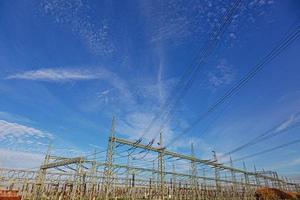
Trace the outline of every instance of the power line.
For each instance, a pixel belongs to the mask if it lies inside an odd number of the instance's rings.
[[[236,162],[250,158],[271,152],[282,148],[287,147],[294,144],[299,143],[300,143],[300,139],[298,139],[287,143],[273,147],[273,148],[266,149],[262,151],[248,155],[237,159],[233,160],[233,162]]]
[[[188,127],[180,134],[170,142],[167,146],[168,146],[173,143],[181,137],[187,133],[202,120],[208,115],[212,112],[215,111],[218,106],[222,104],[229,98],[236,94],[245,84],[255,76],[258,72],[262,70],[265,65],[269,63],[276,57],[282,53],[293,42],[299,37],[300,29],[298,25],[293,31],[287,34],[287,35],[288,36],[281,40],[281,42],[274,48],[256,65],[237,83],[228,91],[212,105],[209,107],[207,111],[200,115],[197,119],[193,121],[189,127]]]
[[[223,35],[230,23],[234,14],[234,10],[238,8],[240,3],[239,1],[236,1],[233,7],[229,10],[229,14],[224,17],[225,21],[220,27],[220,29],[216,31],[216,34],[212,33],[212,40],[210,37],[206,50],[204,47],[204,53],[200,54],[203,56],[199,59],[198,63],[195,63],[195,68],[194,73],[193,73],[183,89],[182,93],[180,94],[179,95],[175,102],[176,103],[171,104],[171,106],[166,116],[164,121],[162,122],[158,132],[157,133],[157,134],[162,131],[165,125],[170,121],[171,121],[174,116],[174,111],[176,108],[176,106],[179,102],[184,96],[195,80],[198,73],[202,66],[206,64],[207,59],[213,52],[213,51],[218,44],[220,40],[222,35]]]
[[[198,56],[194,59],[192,63],[187,69],[184,73],[180,80],[175,87],[173,94],[174,95],[170,95],[164,104],[161,109],[152,120],[145,130],[142,136],[143,137],[148,133],[159,118],[164,119],[162,124],[160,128],[155,137],[155,139],[165,125],[169,120],[173,112],[175,107],[187,91],[194,81],[197,73],[202,65],[205,64],[206,60],[211,54],[217,45],[226,29],[231,22],[235,13],[241,2],[241,0],[236,0],[231,8],[230,7],[218,22],[219,26],[209,34],[209,39],[201,50]]]
[[[85,157],[84,155],[85,158],[99,154],[106,152],[108,150],[101,150],[103,151],[99,151],[89,154],[88,153]]]
[[[275,132],[278,127],[279,126],[276,126],[271,129],[270,129],[262,134],[254,138],[248,142],[233,149],[234,150],[229,151],[226,153],[220,156],[219,158],[222,158],[237,152],[250,146],[252,146],[260,142],[271,138],[276,136],[289,130],[300,126],[300,122],[299,122],[279,131]]]

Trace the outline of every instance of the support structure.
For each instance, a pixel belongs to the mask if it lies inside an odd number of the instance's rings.
[[[165,178],[164,167],[164,154],[163,137],[161,132],[160,134],[160,138],[159,145],[160,143],[159,152],[159,157],[158,161],[159,160],[160,182],[161,195],[160,196],[161,200],[163,200],[165,195],[164,192],[164,188],[165,190],[164,185]]]
[[[112,188],[111,188],[113,180],[113,158],[115,147],[115,118],[113,118],[111,130],[109,139],[107,151],[106,164],[104,172],[105,180],[105,199],[109,199],[109,192],[110,192]]]
[[[157,146],[152,143],[144,144],[142,140],[134,141],[116,137],[115,130],[115,120],[113,120],[106,155],[95,156],[98,152],[94,152],[94,159],[88,159],[88,156],[81,155],[76,157],[70,158],[51,155],[50,146],[47,152],[43,163],[38,171],[32,170],[0,169],[0,182],[3,187],[19,190],[24,198],[40,200],[43,196],[52,199],[79,199],[84,200],[107,199],[171,199],[178,200],[185,199],[242,200],[255,200],[255,191],[257,188],[270,186],[291,192],[296,192],[300,190],[300,185],[288,179],[279,177],[275,172],[262,170],[258,171],[255,166],[254,171],[248,171],[245,165],[242,169],[235,168],[231,159],[230,166],[219,163],[215,152],[213,152],[214,161],[208,160],[204,160],[196,157],[193,143],[191,146],[191,155],[177,153],[169,150],[164,147],[162,134],[160,134],[160,140]]]

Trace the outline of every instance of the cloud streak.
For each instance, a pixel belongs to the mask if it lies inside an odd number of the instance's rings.
[[[118,90],[122,95],[128,99],[132,99],[132,95],[128,88],[127,82],[114,73],[104,68],[96,70],[88,69],[80,69],[58,68],[43,68],[45,69],[40,69],[27,71],[7,76],[6,79],[13,79],[28,80],[35,81],[58,82],[79,81],[98,80],[102,80],[108,82],[112,86]]]
[[[27,71],[22,73],[18,73],[13,75],[7,76],[6,79],[18,79],[29,80],[48,81],[52,81],[56,82],[63,81],[86,80],[100,79],[99,75],[101,74],[96,74],[88,70],[65,69],[55,69],[49,68],[47,69],[42,69]]]
[[[218,0],[214,1],[208,0],[203,0],[200,5],[197,0],[192,0],[187,3],[185,1],[175,0],[171,0],[167,1],[163,1],[156,5],[156,1],[146,1],[141,4],[145,11],[144,13],[149,19],[151,28],[149,32],[150,36],[150,42],[175,41],[173,45],[183,44],[184,39],[194,36],[197,38],[197,41],[202,41],[209,32],[215,27],[219,25],[219,20],[220,16],[223,16],[227,9],[231,6],[230,2]],[[263,11],[275,2],[272,0],[252,0],[243,3],[239,11],[234,18],[229,29],[229,33],[225,40],[228,43],[232,43],[232,41],[239,40],[237,36],[240,29],[244,26],[245,22],[253,26],[258,15],[267,14]],[[238,19],[243,17],[243,20]]]
[[[2,167],[13,168],[29,168],[36,167],[40,166],[44,157],[44,155],[35,153],[24,152],[11,150],[5,149],[0,149],[0,162]]]
[[[290,118],[281,123],[274,131],[276,133],[280,132],[286,129],[295,124],[299,117],[299,113],[296,114],[291,116],[290,117]]]
[[[53,136],[53,135],[44,131],[31,127],[27,126],[17,123],[9,122],[4,120],[0,120],[0,140],[13,136],[14,137],[29,136],[33,136],[41,138],[52,138]]]
[[[97,21],[97,23],[92,22],[91,17],[88,13],[92,13],[92,5],[89,5],[86,1],[78,0],[68,0],[64,1],[50,0],[42,0],[40,4],[41,11],[44,15],[49,17],[57,24],[62,25],[72,32],[75,35],[79,37],[81,41],[85,44],[88,50],[95,55],[102,56],[109,56],[115,51],[115,47],[110,37],[110,27],[106,16],[102,19]]]

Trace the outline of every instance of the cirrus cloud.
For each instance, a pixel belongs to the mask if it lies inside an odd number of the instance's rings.
[[[53,137],[51,133],[46,132],[35,128],[23,125],[18,123],[10,122],[4,120],[0,120],[0,140],[13,136],[14,137],[29,136],[33,136],[41,138],[51,138]]]
[[[3,167],[10,168],[28,168],[37,167],[41,164],[44,157],[44,155],[42,154],[27,152],[18,151],[5,149],[0,149],[0,163],[3,163]]]
[[[62,81],[83,80],[87,80],[98,79],[99,75],[92,72],[93,71],[85,70],[67,69],[63,69],[45,68],[47,69],[42,69],[26,71],[21,73],[14,74],[6,77],[6,79],[19,79],[30,80],[49,81]]]

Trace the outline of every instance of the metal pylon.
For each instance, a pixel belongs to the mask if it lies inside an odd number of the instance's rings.
[[[218,168],[216,165],[215,170],[215,183],[216,191],[218,194],[220,191],[221,193],[220,188],[221,190],[219,181],[220,179],[220,173]],[[215,151],[212,151],[213,155],[213,158],[216,163],[218,162],[217,156]]]
[[[165,199],[164,198],[164,181],[165,177],[164,170],[164,151],[163,140],[162,133],[160,133],[160,146],[159,159],[158,158],[159,162],[159,166],[160,182],[160,188],[161,192],[160,190],[161,195],[160,195],[161,200]]]
[[[109,140],[108,145],[107,151],[106,164],[104,172],[105,178],[105,199],[107,200],[109,199],[109,195],[111,188],[113,180],[113,157],[115,149],[115,117],[113,117]]]
[[[192,177],[191,178],[191,182],[193,194],[193,200],[197,199],[197,179],[196,181],[197,174],[197,170],[196,163],[193,161],[191,161],[191,173]],[[191,156],[194,157],[195,157],[195,155],[194,146],[192,142],[191,145]]]
[[[44,187],[44,183],[46,175],[46,169],[42,169],[42,168],[38,171],[37,175],[36,180],[35,192],[34,197],[35,200],[38,200],[42,199],[42,195]],[[44,160],[43,165],[45,165],[49,163],[51,150],[52,146],[52,144],[50,143],[47,150]]]

